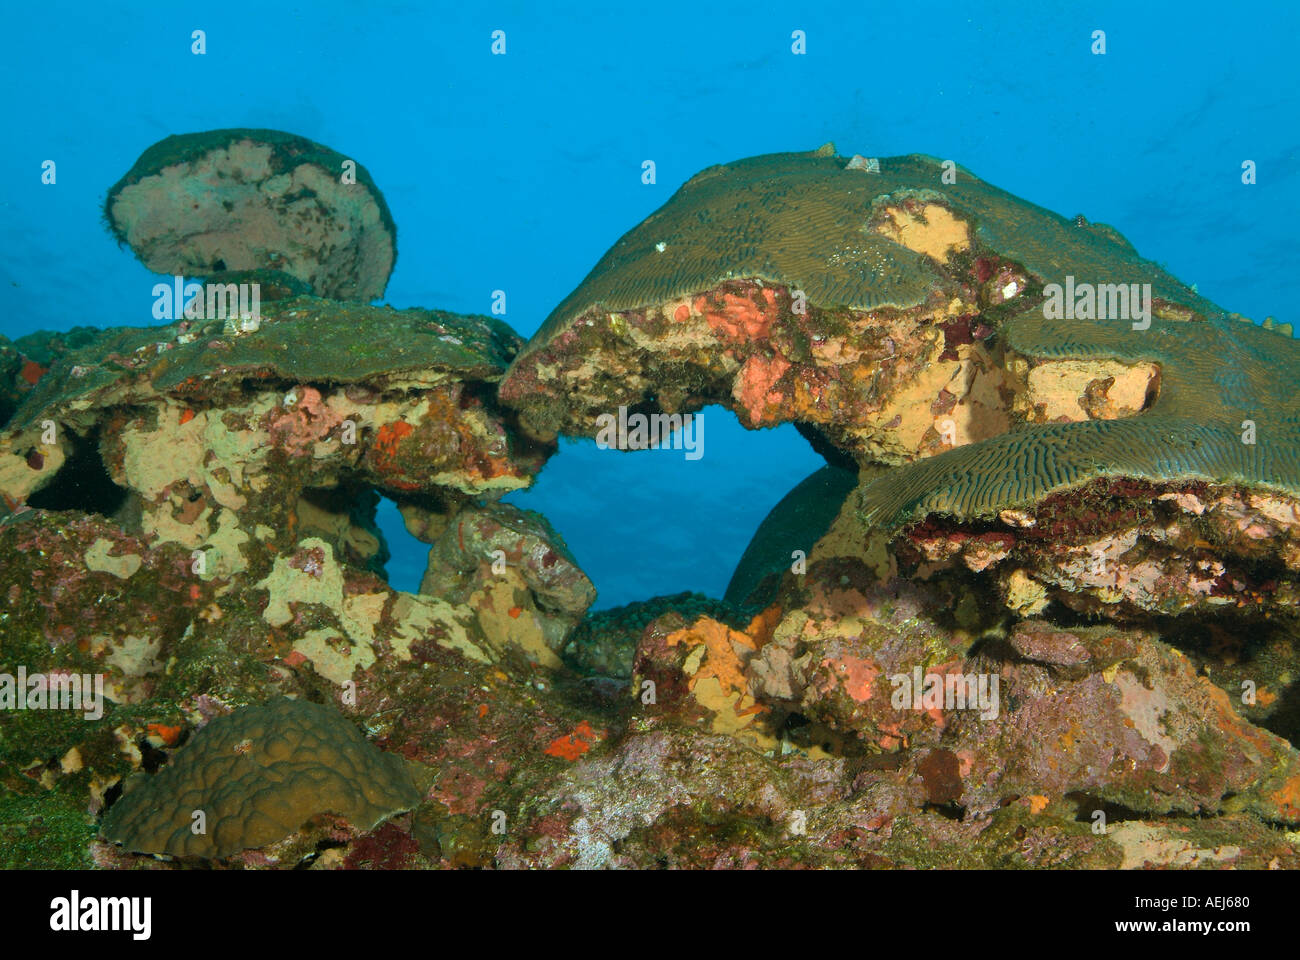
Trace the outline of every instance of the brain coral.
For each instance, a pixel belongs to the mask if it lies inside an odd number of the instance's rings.
[[[1153,263],[1138,258],[1129,244],[1104,225],[1080,230],[1070,220],[1002,191],[958,167],[957,183],[944,184],[942,162],[922,154],[878,159],[879,172],[869,173],[827,145],[814,152],[763,155],[709,168],[691,177],[667,203],[623,237],[605,255],[578,288],[556,307],[527,347],[529,351],[545,343],[595,306],[612,312],[642,307],[714,287],[726,280],[753,278],[804,289],[810,303],[868,309],[882,306],[911,307],[923,302],[935,284],[950,285],[936,259],[868,226],[880,219],[884,203],[907,196],[948,207],[954,215],[975,225],[974,243],[1018,262],[1038,277],[1093,276],[1115,283],[1151,282],[1155,297],[1179,302],[1201,312],[1220,312]]]
[[[977,519],[1103,478],[1201,480],[1300,493],[1300,406],[1288,385],[1300,369],[1300,348],[1292,338],[1239,322],[1134,250],[1112,227],[1064,218],[988,184],[961,168],[924,156],[845,160],[829,145],[815,152],[762,155],[706,169],[689,180],[667,203],[620,239],[526,345],[501,382],[500,395],[538,434],[584,429],[594,413],[640,402],[686,408],[731,394],[747,425],[769,425],[784,418],[831,429],[827,436],[864,462],[907,463],[863,488],[859,511],[866,522],[892,528],[930,513]],[[952,377],[1004,362],[1106,361],[1155,367],[1146,407],[1136,416],[1067,423],[998,423],[996,398],[970,415],[982,419],[960,444],[939,453],[924,433],[918,445],[887,434],[891,424],[863,424],[921,409],[917,430],[950,410],[962,391],[934,394],[921,376],[945,360],[931,341],[912,343],[886,320],[892,309],[911,327],[945,326],[944,351],[986,337],[989,349]],[[1148,323],[1094,319],[1046,319],[1045,286],[1075,278],[1104,287],[1150,284]],[[878,315],[876,324],[782,329],[794,291],[806,293],[807,306]],[[687,338],[697,302],[718,335],[712,340]],[[991,376],[983,393],[994,399],[1009,387]],[[920,309],[936,296],[948,306],[937,313]],[[980,285],[1006,274],[992,293]],[[871,352],[883,332],[887,352]],[[734,352],[730,367],[716,358]]]
[[[219,858],[266,845],[289,836],[311,817],[327,812],[341,815],[360,830],[369,830],[388,817],[416,806],[422,798],[399,757],[381,752],[364,739],[353,724],[329,707],[284,698],[266,705],[245,707],[209,723],[172,762],[135,789],[128,789],[103,817],[102,836],[135,852],[190,857]],[[193,813],[202,810],[206,820],[206,832],[192,833]]]
[[[499,387],[500,401],[518,411],[523,430],[548,441],[558,433],[591,434],[600,415],[626,404],[682,413],[715,401],[729,406],[748,428],[793,421],[815,431],[859,463],[902,463],[1003,432],[1010,424],[1001,403],[1006,381],[993,355],[1003,321],[1039,299],[1048,283],[1149,284],[1152,315],[1182,319],[1222,316],[1223,311],[1137,252],[1110,227],[1067,219],[999,189],[952,164],[916,155],[866,161],[835,156],[830,146],[819,151],[761,156],[706,169],[687,182],[668,202],[621,238],[552,314],[515,359]],[[954,419],[947,441],[935,424],[941,413]]]
[[[1154,318],[1148,330],[1135,330],[1128,322],[1045,319],[1038,308],[1015,316],[1003,329],[1007,349],[1032,360],[1111,358],[1159,365],[1159,396],[1146,411],[1132,418],[1031,425],[894,470],[864,487],[859,512],[866,523],[892,528],[934,512],[964,519],[982,518],[1100,478],[1123,477],[1157,480],[1203,480],[1268,488],[1292,495],[1300,494],[1300,402],[1292,386],[1300,369],[1300,344],[1288,335],[1230,319],[1180,321]]]

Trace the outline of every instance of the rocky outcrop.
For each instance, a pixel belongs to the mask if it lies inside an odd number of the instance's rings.
[[[362,235],[387,216],[371,183],[323,185],[339,158],[287,135],[225,131],[163,142],[109,195],[110,216],[145,259],[177,270],[250,269],[269,292],[258,315],[192,316],[159,327],[34,336],[0,347],[0,700],[19,692],[4,676],[39,672],[0,736],[0,821],[57,831],[57,843],[0,849],[0,863],[175,869],[203,860],[234,868],[669,867],[1300,867],[1296,614],[1300,590],[1294,380],[1300,357],[1289,338],[1233,319],[1136,253],[1112,228],[1059,217],[927,157],[839,158],[830,150],[753,158],[704,171],[613,248],[527,345],[493,319],[358,304],[382,285],[392,231]],[[602,413],[687,411],[725,403],[751,428],[793,421],[833,463],[791,490],[758,529],[722,600],[685,593],[591,614],[596,588],[545,518],[498,501],[531,482],[561,434],[592,434]],[[342,238],[341,261],[308,252],[298,273],[269,257],[213,262],[224,237],[253,225],[275,238],[315,183],[323,190],[303,237]],[[419,593],[392,589],[375,512],[380,495],[396,501],[409,532],[431,548]],[[1100,317],[1098,293],[1058,318],[1060,289],[1090,283],[1134,315]],[[81,715],[43,708],[75,678],[104,694]],[[219,182],[191,219],[173,201],[205,176]]]

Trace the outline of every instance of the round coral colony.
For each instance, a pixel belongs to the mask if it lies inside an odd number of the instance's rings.
[[[385,200],[368,172],[354,160],[305,138],[280,131],[260,129],[224,129],[168,137],[146,150],[122,179],[108,192],[104,214],[112,233],[155,273],[225,282],[255,276],[276,297],[309,290],[325,298],[370,301],[383,295],[396,258],[396,228]]]
[[[265,705],[245,707],[210,722],[159,773],[131,785],[106,813],[101,826],[102,836],[132,852],[198,858],[224,858],[247,849],[259,848],[286,838],[313,817],[325,813],[339,814],[360,831],[368,831],[395,814],[414,808],[422,797],[399,756],[380,752],[363,737],[351,723],[329,707],[285,698]]]

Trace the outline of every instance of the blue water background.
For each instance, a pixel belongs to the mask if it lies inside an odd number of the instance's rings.
[[[7,4],[0,36],[0,74],[6,93],[0,185],[0,333],[13,337],[42,328],[151,323],[153,274],[112,242],[99,221],[104,193],[149,145],[170,134],[233,126],[281,128],[321,142],[365,164],[384,192],[399,228],[399,257],[386,302],[486,314],[494,289],[508,292],[507,322],[527,337],[616,240],[703,167],[745,156],[836,144],[841,153],[881,156],[918,152],[956,160],[983,178],[1050,209],[1115,225],[1146,255],[1230,310],[1296,322],[1299,116],[1295,71],[1300,5],[1195,3],[856,3],[719,4],[409,3]],[[597,584],[602,607],[686,588],[719,595],[754,528],[786,490],[821,463],[791,427],[748,434],[721,408],[708,409],[704,459],[596,451],[590,442],[563,445],[532,491],[510,499],[548,515]],[[398,587],[417,584],[425,554],[388,507],[382,515],[396,554],[389,571]],[[490,55],[491,31],[506,30],[507,55]],[[207,31],[207,55],[190,54],[192,30]],[[41,185],[41,162],[57,161],[57,185]],[[1258,184],[1241,184],[1242,160],[1258,164]],[[1107,32],[1106,56],[1089,53],[1095,29]],[[807,32],[807,55],[790,52],[795,29]],[[657,184],[640,182],[644,159],[657,163]]]

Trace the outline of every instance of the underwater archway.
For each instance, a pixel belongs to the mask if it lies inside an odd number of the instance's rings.
[[[662,595],[689,590],[721,598],[735,567],[761,522],[787,492],[825,462],[791,424],[760,431],[743,429],[733,413],[719,406],[708,406],[697,415],[704,420],[703,455],[690,461],[684,449],[628,450],[599,449],[593,439],[565,440],[530,489],[507,495],[506,502],[542,513],[561,535],[599,592],[596,610]]]

